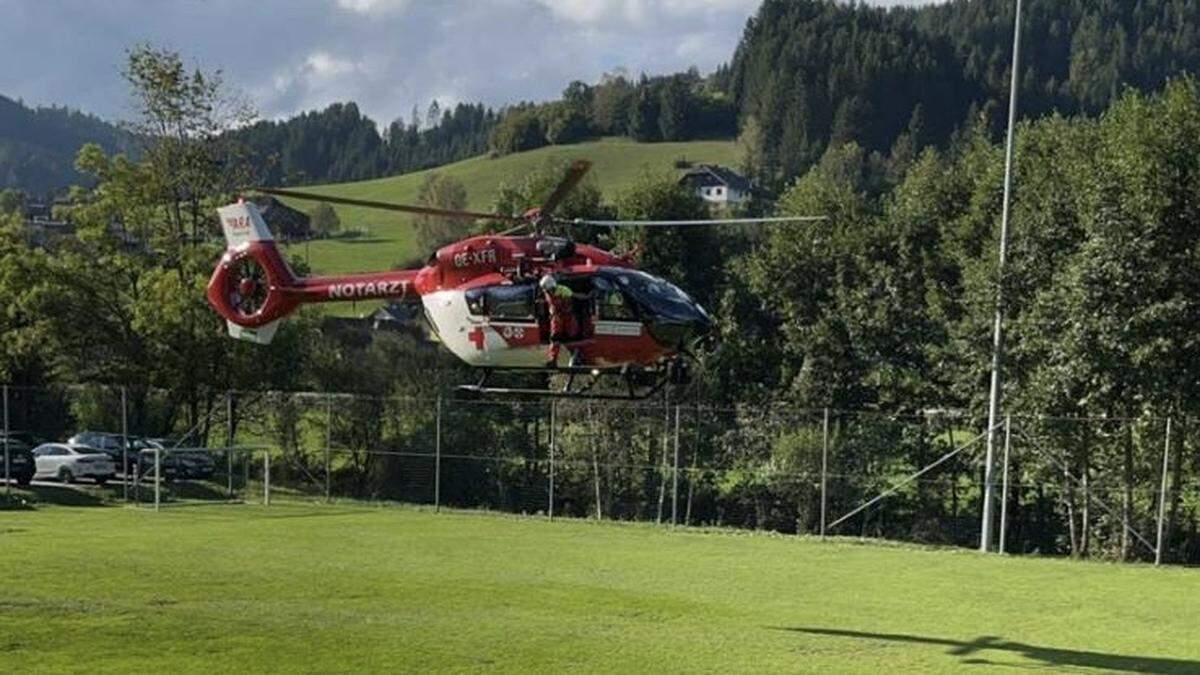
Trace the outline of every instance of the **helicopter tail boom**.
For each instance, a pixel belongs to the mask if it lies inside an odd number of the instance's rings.
[[[226,320],[230,337],[266,344],[272,340],[279,320],[296,310],[302,304],[396,298],[402,299],[415,293],[414,283],[419,270],[403,270],[343,276],[297,277],[285,261],[257,207],[250,202],[240,202],[218,209],[228,247],[210,279],[206,293],[209,304]]]

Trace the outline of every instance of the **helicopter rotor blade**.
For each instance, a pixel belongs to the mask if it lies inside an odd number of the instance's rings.
[[[733,218],[704,220],[599,220],[577,219],[569,222],[578,225],[586,225],[602,227],[684,227],[741,224],[775,224],[817,222],[829,220],[827,216],[786,216],[784,217]]]
[[[259,187],[253,189],[258,192],[283,197],[314,201],[322,201],[334,204],[340,204],[438,217],[466,220],[498,220],[514,222],[523,222],[525,217],[501,214],[437,208],[330,196],[285,189]]]
[[[497,233],[497,236],[515,236],[524,233],[532,228],[531,223],[523,223]]]
[[[586,160],[575,160],[568,169],[565,176],[553,192],[541,206],[540,213],[544,216],[549,216],[554,210],[579,183],[591,168],[591,162]]]

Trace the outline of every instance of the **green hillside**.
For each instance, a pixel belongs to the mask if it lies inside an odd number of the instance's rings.
[[[737,164],[734,141],[702,141],[671,143],[639,143],[623,138],[608,138],[597,141],[563,146],[551,146],[528,152],[496,158],[481,156],[429,170],[369,181],[306,187],[306,191],[319,194],[415,204],[418,189],[426,173],[440,172],[452,175],[462,181],[467,190],[470,209],[486,209],[491,206],[502,184],[516,182],[548,161],[559,159],[587,159],[593,162],[591,177],[608,198],[631,185],[644,170],[659,171],[671,170],[675,161],[684,158],[695,163]],[[328,273],[383,270],[428,254],[414,249],[409,227],[410,216],[362,208],[338,206],[337,210],[344,230],[363,230],[360,237],[319,241],[293,246],[292,253],[308,257],[314,271]],[[312,203],[289,201],[293,207],[311,211]]]

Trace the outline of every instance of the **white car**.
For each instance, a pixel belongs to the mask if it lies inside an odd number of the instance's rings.
[[[39,446],[33,450],[36,466],[36,476],[56,478],[66,483],[73,483],[78,477],[91,477],[98,485],[103,485],[116,474],[116,466],[108,455],[92,447],[59,443],[47,443]]]

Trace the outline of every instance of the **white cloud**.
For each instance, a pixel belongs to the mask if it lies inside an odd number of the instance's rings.
[[[409,4],[409,0],[336,0],[336,4],[339,8],[362,14],[370,14],[394,12],[402,10]]]
[[[359,65],[348,59],[339,58],[323,51],[318,51],[309,55],[304,64],[304,70],[319,78],[333,77],[352,72],[358,69]]]
[[[535,0],[541,5],[548,9],[557,17],[576,24],[591,26],[608,26],[657,27],[661,30],[669,31],[672,24],[678,25],[681,20],[691,26],[709,20],[726,20],[731,13],[743,19],[750,16],[762,0]]]

